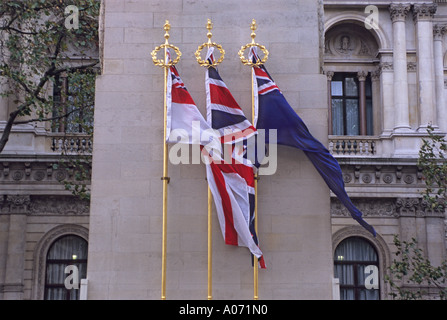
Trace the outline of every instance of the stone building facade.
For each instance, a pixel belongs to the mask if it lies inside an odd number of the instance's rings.
[[[446,81],[447,77],[447,3],[440,1],[369,1],[367,6],[361,1],[348,0],[302,1],[205,1],[182,0],[149,1],[137,0],[106,0],[101,15],[101,75],[97,77],[91,203],[80,201],[70,195],[59,182],[70,177],[70,171],[59,170],[57,146],[67,139],[78,139],[50,133],[40,124],[16,127],[7,148],[0,157],[0,299],[43,299],[48,286],[48,268],[55,261],[50,259],[55,242],[70,236],[88,243],[87,273],[82,296],[89,299],[160,299],[161,273],[163,106],[163,70],[153,65],[149,53],[163,41],[165,19],[171,22],[170,39],[183,53],[177,68],[200,111],[205,115],[205,73],[193,58],[197,47],[206,41],[206,22],[209,17],[214,24],[213,39],[225,48],[226,56],[218,71],[247,116],[251,115],[250,69],[241,64],[237,54],[241,46],[250,41],[250,23],[254,17],[258,25],[256,41],[266,46],[270,53],[267,68],[291,105],[305,122],[314,136],[324,143],[340,163],[349,196],[379,234],[375,238],[358,225],[326,186],[302,152],[278,146],[278,166],[275,174],[261,177],[258,184],[259,236],[268,269],[259,271],[259,298],[264,299],[388,299],[390,290],[383,278],[394,257],[393,235],[405,240],[415,237],[433,263],[438,264],[446,258],[446,213],[430,210],[420,195],[425,185],[416,163],[421,142],[430,123],[441,135],[447,131]],[[204,164],[169,165],[168,196],[167,299],[207,299],[207,187]],[[213,299],[253,299],[253,272],[248,250],[224,245],[215,216],[213,222]],[[4,99],[0,101],[0,121],[5,119],[12,102]]]

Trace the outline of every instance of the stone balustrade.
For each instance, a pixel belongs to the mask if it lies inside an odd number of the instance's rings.
[[[380,141],[378,138],[369,136],[329,136],[329,140],[328,149],[333,156],[350,156],[348,157],[357,156],[362,157],[375,156],[377,153],[377,148]]]
[[[58,153],[71,154],[91,154],[92,150],[92,137],[88,135],[80,133],[81,134],[73,133],[51,133],[48,137],[51,151]]]

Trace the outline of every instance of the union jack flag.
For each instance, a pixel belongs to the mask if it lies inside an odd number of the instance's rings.
[[[256,129],[246,118],[241,108],[236,101],[217,71],[214,67],[208,67],[206,74],[207,110],[207,120],[213,129],[217,129],[220,134],[222,143],[233,143],[246,140],[256,134]],[[214,61],[213,55],[212,53],[214,48],[210,47],[206,58],[210,61]]]
[[[209,67],[206,73],[207,113],[207,120],[212,128],[218,130],[222,143],[232,144],[233,149],[231,163],[223,162],[219,163],[213,162],[207,165],[207,177],[211,192],[212,192],[221,229],[226,244],[244,246],[248,247],[250,251],[259,261],[261,268],[266,268],[262,253],[258,245],[258,241],[254,226],[255,197],[254,182],[254,168],[250,162],[242,161],[244,149],[240,150],[234,147],[235,142],[245,142],[256,135],[257,131],[247,119],[215,68]],[[214,48],[210,47],[207,54],[207,58],[211,63],[214,59],[212,54]]]

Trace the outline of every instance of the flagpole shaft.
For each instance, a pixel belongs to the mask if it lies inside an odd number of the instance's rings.
[[[258,285],[258,262],[256,257],[254,257],[253,275],[254,279],[254,300],[258,300],[259,298]],[[257,175],[256,175],[254,184],[255,186],[255,231],[258,238],[259,240],[258,230],[257,211]]]
[[[212,195],[210,189],[208,185],[208,294],[207,298],[208,300],[212,300]]]
[[[257,186],[258,176],[256,173],[254,182],[255,202],[255,208],[254,212],[255,218],[255,232],[259,242],[258,225],[258,190]],[[259,300],[258,283],[258,262],[255,256],[254,258],[253,271],[254,294],[253,300]],[[255,112],[254,89],[254,85],[253,74],[252,74],[251,78],[252,98],[252,123],[255,119]],[[253,73],[253,69],[252,72]]]
[[[162,227],[162,273],[161,296],[161,300],[166,300],[166,275],[167,241],[167,189],[169,180],[168,177],[168,150],[166,141],[167,103],[166,99],[167,89],[167,83],[168,67],[164,67],[164,125],[163,156],[164,154],[163,163],[163,204]],[[165,47],[165,60],[166,62],[167,50]]]

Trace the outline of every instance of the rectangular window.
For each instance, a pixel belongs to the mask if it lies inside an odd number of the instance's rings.
[[[372,98],[371,77],[368,75],[363,83],[360,83],[356,73],[344,73],[336,72],[333,77],[330,86],[331,90],[331,94],[332,134],[337,135],[359,135],[362,133],[362,124],[367,127],[363,129],[367,135],[373,135],[373,121]],[[361,119],[362,113],[362,101],[364,104],[364,110],[363,114],[366,119]],[[364,86],[364,97],[360,96],[362,91],[360,86]]]
[[[54,80],[53,93],[54,108],[53,109],[53,118],[55,119],[52,124],[52,132],[79,133],[89,133],[93,126],[94,96],[96,74],[91,71],[78,71],[70,73],[64,73],[56,76]]]

